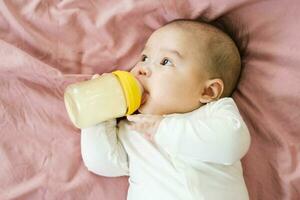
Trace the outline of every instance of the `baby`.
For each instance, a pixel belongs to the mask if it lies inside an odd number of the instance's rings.
[[[235,42],[227,34],[217,27],[199,20],[180,19],[171,22],[155,31],[148,40],[141,54],[140,59],[131,71],[140,82],[144,89],[143,101],[138,114],[129,116],[117,123],[116,118],[82,130],[81,139],[81,149],[83,160],[88,170],[99,175],[112,177],[121,176],[129,176],[129,188],[127,196],[127,200],[244,200],[249,199],[243,176],[242,166],[240,160],[246,153],[250,144],[250,138],[248,130],[233,99],[229,97],[232,93],[238,81],[241,68],[241,56]]]

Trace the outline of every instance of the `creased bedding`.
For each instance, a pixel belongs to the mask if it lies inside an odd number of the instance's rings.
[[[0,6],[0,199],[90,199],[117,200],[126,199],[128,183],[127,177],[111,178],[97,176],[87,171],[82,162],[80,151],[79,130],[73,126],[67,116],[63,101],[63,91],[68,84],[89,78],[91,74],[107,72],[117,69],[131,69],[145,41],[152,31],[168,21],[177,18],[191,18],[200,14],[210,19],[223,15],[238,19],[248,27],[250,37],[249,56],[238,87],[233,96],[251,132],[252,140],[250,151],[242,161],[246,180],[251,200],[295,200],[300,198],[300,111],[300,90],[299,86],[300,64],[299,14],[300,2],[296,0],[283,1],[275,0],[258,1],[252,0],[201,0],[177,1],[173,0],[157,1],[145,0],[141,1],[127,0],[112,1],[48,0],[1,0]]]

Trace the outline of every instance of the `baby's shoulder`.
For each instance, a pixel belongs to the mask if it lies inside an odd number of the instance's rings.
[[[213,106],[217,107],[215,106],[230,105],[236,105],[236,104],[233,98],[229,97],[224,97],[222,98],[221,98],[215,101],[213,101],[205,105],[209,106]]]
[[[237,106],[233,98],[229,97],[225,97],[223,98],[222,98],[216,101],[211,102],[206,105],[208,110],[209,109],[211,112],[215,112],[219,110],[223,110],[234,111],[234,112],[238,110]]]
[[[229,97],[225,97],[218,100],[214,101],[213,101],[201,107],[193,113],[191,114],[198,117],[203,117],[207,118],[216,116],[225,115],[233,115],[237,116],[240,115],[239,110],[233,98]]]

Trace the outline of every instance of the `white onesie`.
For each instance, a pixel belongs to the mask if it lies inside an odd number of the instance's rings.
[[[249,132],[232,98],[222,98],[217,101],[211,102],[189,113],[165,115],[160,124],[153,143],[144,138],[144,134],[128,129],[128,120],[121,120],[117,127],[115,119],[104,122],[89,128],[83,129],[81,135],[81,150],[83,161],[88,170],[99,175],[112,177],[119,176],[129,176],[128,200],[249,200],[248,194],[244,180],[240,159],[246,154],[250,144],[250,137]]]

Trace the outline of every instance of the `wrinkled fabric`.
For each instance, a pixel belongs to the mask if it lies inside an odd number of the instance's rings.
[[[74,127],[68,118],[63,101],[63,91],[68,84],[88,78],[90,74],[108,72],[117,69],[128,70],[134,65],[147,38],[157,28],[174,18],[192,18],[200,14],[210,19],[223,15],[238,19],[242,24],[246,25],[250,36],[249,56],[238,86],[233,96],[242,115],[249,128],[252,139],[250,150],[242,161],[245,178],[251,200],[299,200],[300,186],[300,169],[299,165],[300,139],[300,116],[299,112],[300,96],[299,80],[300,71],[299,8],[300,4],[298,0],[281,1],[275,0],[258,1],[252,0],[199,0],[179,1],[174,0],[160,1],[146,0],[142,1],[126,0],[113,1],[95,0],[86,1],[74,0],[34,0],[30,1],[2,0],[0,4],[0,156],[0,199],[106,199],[113,200],[126,199],[128,185],[126,177],[114,178],[106,178],[92,174],[84,168],[80,154],[80,131]]]

